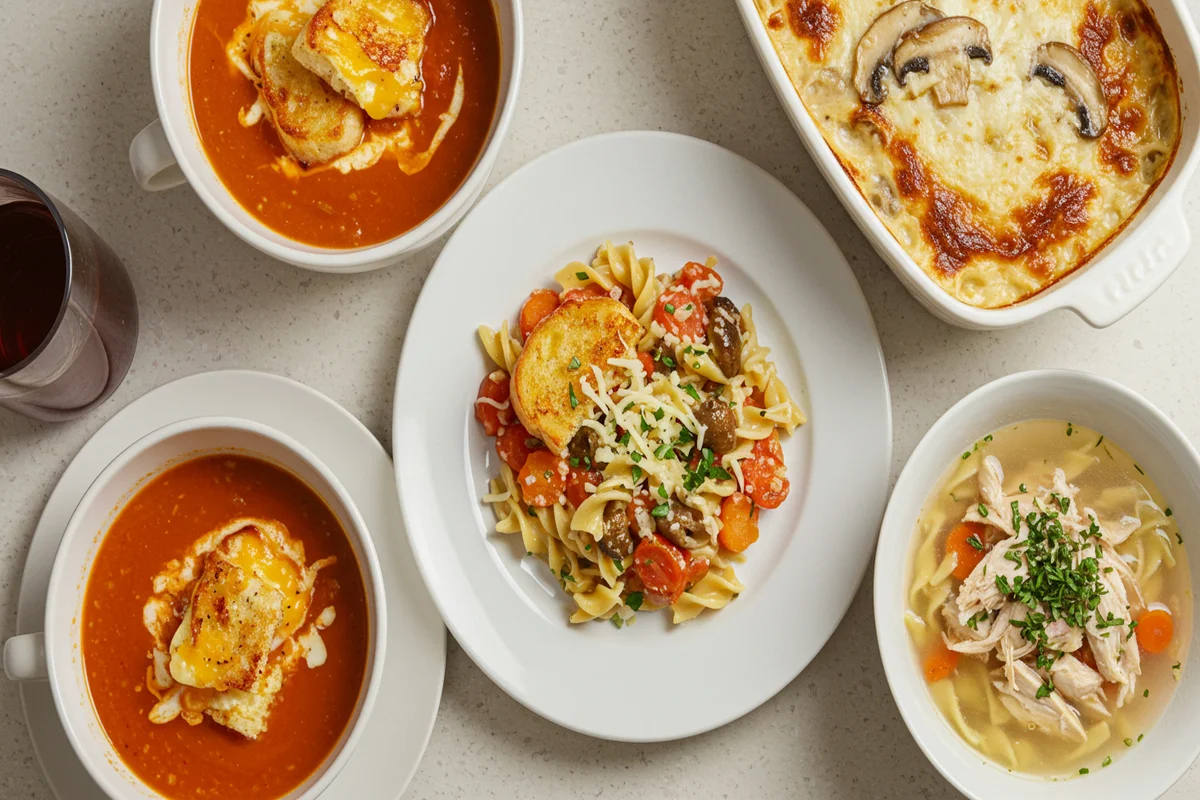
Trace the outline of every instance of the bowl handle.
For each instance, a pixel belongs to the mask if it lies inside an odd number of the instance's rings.
[[[1142,223],[1128,240],[1122,243],[1098,265],[1101,274],[1089,276],[1077,294],[1070,289],[1073,298],[1066,305],[1095,328],[1104,328],[1116,322],[1132,311],[1162,285],[1172,272],[1182,261],[1190,245],[1190,233],[1184,212],[1181,192],[1164,199],[1163,204]]]
[[[177,162],[171,149],[160,120],[156,119],[137,134],[130,145],[129,156],[132,171],[140,186],[147,191],[159,191],[183,184],[186,179]]]
[[[22,681],[48,678],[48,672],[45,650],[44,633],[38,632],[11,637],[5,642],[3,654],[4,672],[10,681]]]

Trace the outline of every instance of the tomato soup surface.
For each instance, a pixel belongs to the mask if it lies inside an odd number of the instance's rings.
[[[104,730],[127,767],[146,784],[169,799],[234,798],[241,800],[276,800],[304,782],[329,756],[347,727],[357,703],[365,674],[369,629],[365,588],[354,552],[335,515],[307,485],[283,469],[249,456],[219,455],[196,458],[169,469],[145,485],[120,512],[101,543],[88,580],[82,622],[82,650],[91,699]],[[266,731],[252,742],[206,718],[195,727],[180,719],[154,725],[147,717],[156,700],[146,687],[152,638],[143,624],[143,605],[152,592],[152,578],[169,560],[180,557],[199,536],[244,515],[279,520],[304,547],[307,562],[334,555],[338,563],[320,570],[310,616],[330,604],[336,608],[336,621],[320,633],[329,654],[324,665],[311,669],[302,663],[284,678],[282,690],[271,710]]]
[[[246,128],[238,120],[239,111],[252,107],[258,94],[254,86],[230,61],[224,48],[247,13],[247,0],[198,0],[190,41],[189,78],[193,118],[208,160],[227,190],[251,215],[280,234],[311,245],[332,248],[354,248],[377,244],[405,233],[432,215],[450,198],[466,178],[483,150],[498,102],[501,47],[493,0],[424,0],[433,17],[422,62],[424,88],[421,111],[412,124],[416,151],[427,148],[452,100],[458,68],[462,68],[466,95],[460,114],[428,166],[412,176],[401,171],[394,156],[386,155],[372,167],[343,174],[333,168],[300,177],[288,177],[272,166],[285,152],[268,120]],[[367,130],[390,130],[405,122],[401,120],[369,120]]]

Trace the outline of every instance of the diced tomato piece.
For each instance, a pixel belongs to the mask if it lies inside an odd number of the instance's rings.
[[[698,557],[694,557],[689,554],[685,554],[688,564],[685,573],[685,587],[688,588],[692,587],[702,579],[708,572],[710,565],[708,558]]]
[[[790,490],[790,483],[786,476],[784,458],[777,431],[772,431],[768,437],[755,442],[750,456],[741,462],[746,492],[758,506],[770,509],[777,508],[786,498]]]
[[[503,370],[496,370],[485,377],[480,386],[475,403],[475,417],[482,425],[487,435],[496,436],[502,428],[512,424],[514,417],[509,400],[510,394],[510,378]]]
[[[746,495],[736,491],[722,502],[720,513],[722,528],[718,535],[718,542],[726,549],[736,553],[742,552],[759,539],[758,519],[758,510],[753,501]]]
[[[497,452],[501,459],[512,469],[519,472],[523,468],[530,453],[535,447],[536,442],[524,427],[518,422],[505,428],[496,441]]]
[[[694,297],[702,303],[706,302],[720,295],[723,289],[723,280],[715,270],[697,262],[688,262],[683,269],[679,282],[688,288]]]
[[[569,466],[566,481],[565,495],[571,506],[577,508],[593,493],[586,490],[586,485],[590,484],[594,487],[598,486],[604,479],[603,474],[597,471],[591,471]]]
[[[647,492],[643,491],[634,495],[627,507],[627,516],[630,522],[631,527],[634,532],[638,531],[640,527],[637,518],[637,511],[644,510],[648,515],[655,504]]]
[[[632,569],[642,582],[645,599],[657,605],[670,605],[677,601],[685,589],[688,564],[684,553],[660,535],[655,534],[650,538],[642,539],[634,551]]]
[[[981,523],[965,522],[957,525],[948,535],[945,547],[946,554],[957,553],[957,565],[951,574],[958,580],[966,580],[991,548],[985,541],[985,528]]]
[[[743,401],[743,406],[757,408],[761,409],[765,407],[765,398],[762,392],[756,388],[752,388],[751,392]]]
[[[525,502],[534,507],[548,507],[554,505],[564,493],[568,468],[566,462],[548,450],[534,450],[528,456],[519,474],[518,481]]]
[[[519,326],[523,338],[527,337],[534,328],[545,318],[555,311],[560,304],[558,295],[553,291],[546,289],[535,289],[529,296],[521,308],[519,320]]]
[[[562,297],[562,302],[576,301],[594,297],[609,297],[618,300],[628,308],[632,309],[635,299],[631,290],[622,284],[615,283],[613,289],[606,291],[599,284],[591,283],[584,286],[566,291]]]
[[[665,291],[659,298],[652,318],[661,325],[665,331],[683,339],[698,343],[705,340],[708,321],[706,312],[702,304],[684,287],[672,287]]]
[[[653,380],[655,373],[655,363],[652,355],[647,352],[638,352],[638,358],[646,373],[646,378],[647,382]]]

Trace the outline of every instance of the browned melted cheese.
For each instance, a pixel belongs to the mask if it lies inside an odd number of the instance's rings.
[[[789,24],[796,36],[807,41],[811,56],[819,60],[823,58],[829,44],[837,30],[840,20],[840,15],[836,7],[821,0],[788,0],[787,7]]]
[[[995,60],[989,65],[973,61],[969,103],[954,107],[937,106],[928,92],[887,79],[888,95],[879,106],[864,106],[853,84],[855,47],[870,23],[899,0],[757,0],[762,20],[798,93],[841,165],[898,243],[937,285],[962,302],[981,307],[1003,307],[1038,293],[1093,258],[1138,212],[1167,171],[1178,145],[1180,113],[1175,65],[1154,17],[1141,0],[1031,0],[1001,4],[988,0],[928,0],[945,14],[972,16],[988,27]],[[1080,137],[1075,112],[1061,89],[1030,76],[1030,61],[1038,45],[1058,40],[1076,46],[1102,82],[1108,113],[1108,125],[1099,140]]]

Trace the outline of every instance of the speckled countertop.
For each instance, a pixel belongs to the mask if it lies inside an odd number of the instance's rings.
[[[114,397],[91,415],[69,424],[42,425],[0,410],[0,637],[13,632],[20,576],[36,519],[59,474],[90,435],[121,407],[155,386],[196,371],[240,367],[281,373],[308,384],[344,405],[390,447],[390,407],[395,370],[409,315],[440,244],[391,269],[359,276],[333,277],[303,272],[261,256],[224,229],[187,187],[152,196],[138,190],[125,160],[129,141],[155,114],[147,64],[150,0],[7,2],[22,8],[22,24],[0,25],[0,165],[24,173],[70,204],[116,249],[132,274],[140,299],[142,334],[132,371]],[[1027,367],[1077,367],[1116,379],[1143,393],[1200,443],[1200,371],[1196,370],[1200,248],[1150,301],[1113,328],[1097,332],[1065,312],[1006,333],[970,333],[947,326],[924,312],[879,260],[823,181],[784,117],[729,0],[524,0],[527,50],[520,104],[492,181],[547,150],[595,132],[638,128],[678,131],[711,140],[749,158],[782,179],[818,215],[843,250],[862,285],[884,344],[893,394],[895,476],[923,432],[959,397],[987,381]],[[838,632],[806,671],[764,706],[722,729],[683,742],[627,746],[593,740],[554,726],[517,704],[482,674],[451,639],[441,714],[408,798],[513,797],[946,798],[958,796],[917,750],[890,698],[876,648],[869,586],[864,584]],[[52,798],[29,740],[16,687],[0,680],[0,798]],[[1200,798],[1200,766],[1194,766],[1166,797]],[[1200,232],[1200,186],[1193,186],[1186,210],[1193,233]]]

